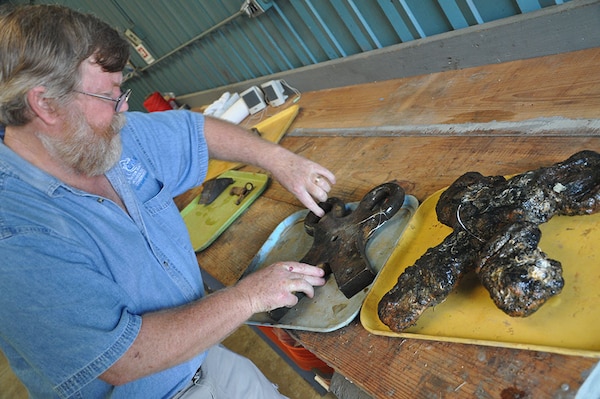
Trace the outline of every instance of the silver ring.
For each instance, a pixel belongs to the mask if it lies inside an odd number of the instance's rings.
[[[321,176],[317,176],[314,180],[315,184],[319,184],[319,183],[321,180]]]

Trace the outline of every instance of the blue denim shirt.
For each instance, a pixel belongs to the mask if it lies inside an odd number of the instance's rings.
[[[123,150],[121,160],[106,175],[125,203],[129,214],[111,201],[71,187],[25,161],[0,142],[0,347],[8,358],[12,367],[34,398],[72,397],[77,398],[159,398],[171,396],[188,382],[204,358],[204,353],[181,365],[119,387],[110,386],[97,378],[127,351],[141,329],[141,314],[188,303],[203,296],[203,286],[196,258],[184,223],[173,200],[174,196],[202,183],[207,170],[208,152],[203,134],[204,120],[201,114],[184,111],[171,111],[147,114],[130,112],[122,132]]]

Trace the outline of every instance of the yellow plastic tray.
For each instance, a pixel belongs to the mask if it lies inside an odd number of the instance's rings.
[[[271,142],[278,143],[291,125],[299,111],[299,105],[294,105],[259,123],[254,126],[261,134],[261,137]],[[205,180],[208,180],[218,176],[225,171],[238,168],[242,164],[218,160],[210,160],[207,173]]]
[[[197,252],[204,250],[229,227],[266,188],[270,178],[265,174],[240,171],[227,171],[218,177],[229,177],[233,179],[234,183],[228,187],[209,205],[199,204],[200,194],[187,206],[181,212],[192,242],[193,249]],[[248,183],[252,183],[254,187],[246,196],[238,206],[236,203],[238,197],[230,194],[230,189],[235,186],[244,187]]]
[[[450,228],[439,223],[435,211],[435,206],[443,190],[440,190],[422,203],[412,219],[397,246],[379,274],[364,302],[360,315],[363,326],[373,334],[400,337],[456,342],[535,350],[566,354],[600,357],[600,252],[600,214],[573,217],[557,216],[541,226],[542,236],[539,247],[551,257],[562,263],[565,285],[561,293],[552,298],[535,313],[527,318],[512,318],[496,308],[489,295],[473,274],[464,277],[455,291],[442,303],[425,311],[415,325],[401,333],[392,332],[378,317],[377,310],[379,301],[395,284],[402,271],[423,255],[428,248],[436,246],[451,232]]]

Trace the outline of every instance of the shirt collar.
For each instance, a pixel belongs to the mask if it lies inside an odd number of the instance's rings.
[[[85,193],[66,184],[52,175],[33,165],[24,159],[4,144],[4,128],[0,132],[0,174],[6,174],[17,178],[27,183],[51,197],[60,196],[63,189],[76,193]]]

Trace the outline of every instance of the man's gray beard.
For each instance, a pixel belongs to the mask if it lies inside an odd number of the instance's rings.
[[[119,113],[114,115],[110,125],[103,131],[88,124],[83,115],[71,114],[67,125],[72,131],[66,139],[53,138],[43,134],[37,135],[48,152],[78,173],[88,176],[96,176],[104,174],[118,162],[121,154],[121,141],[119,133],[125,122],[125,114]]]

